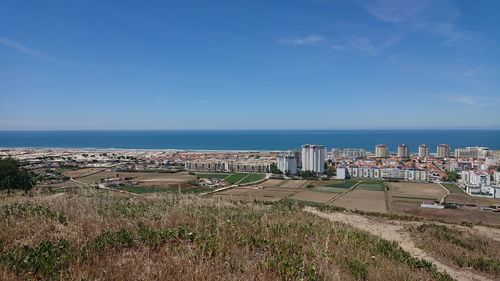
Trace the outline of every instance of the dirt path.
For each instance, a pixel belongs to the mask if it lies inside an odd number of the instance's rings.
[[[351,191],[355,189],[357,186],[363,182],[365,182],[362,180],[358,182],[351,187],[347,189],[347,190],[340,194],[334,197],[325,203],[326,204],[330,204],[332,203],[346,194]]]
[[[374,221],[362,216],[350,213],[325,213],[311,207],[304,207],[305,211],[330,220],[344,223],[352,226],[358,229],[363,230],[387,240],[396,242],[406,251],[418,258],[424,259],[436,265],[437,269],[443,272],[447,272],[452,278],[459,280],[476,281],[474,280],[486,281],[493,280],[468,271],[452,267],[442,263],[429,255],[421,249],[416,247],[410,236],[404,229],[404,223],[400,223],[396,221],[390,221],[384,222]]]

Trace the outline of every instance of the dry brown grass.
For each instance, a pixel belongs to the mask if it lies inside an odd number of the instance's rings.
[[[299,207],[285,204],[258,204],[226,201],[215,198],[201,198],[196,196],[164,194],[130,198],[116,197],[108,193],[82,190],[71,194],[1,197],[0,206],[42,206],[68,218],[62,222],[47,214],[0,213],[0,278],[15,280],[37,279],[106,280],[292,280],[300,279],[313,280],[426,280],[435,279],[448,280],[446,276],[438,273],[429,264],[413,259],[395,245],[340,223],[334,224],[310,214],[302,212]],[[54,264],[39,259],[46,254]]]
[[[500,252],[500,242],[451,226],[446,226],[438,224],[421,224],[423,225],[409,227],[409,231],[418,246],[441,259],[450,263],[454,263],[460,267],[466,267],[475,269],[478,272],[487,274],[496,279],[500,277],[500,257],[498,256]]]

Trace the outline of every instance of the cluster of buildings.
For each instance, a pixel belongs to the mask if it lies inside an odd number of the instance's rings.
[[[213,159],[211,160],[194,160],[185,162],[185,166],[186,170],[191,171],[219,172],[227,172],[250,173],[271,173],[271,164],[275,161],[267,161],[263,159],[233,159],[223,160]]]
[[[339,179],[353,178],[374,179],[379,180],[398,181],[421,182],[430,182],[430,175],[429,171],[424,170],[420,169],[410,168],[391,168],[369,167],[363,167],[349,166],[347,167],[338,167],[336,170],[336,178]]]
[[[416,153],[411,153],[409,145],[403,144],[398,145],[395,153],[391,153],[388,146],[384,144],[377,144],[373,153],[361,148],[332,148],[330,155],[323,145],[305,144],[300,152],[294,151],[278,155],[276,159],[277,168],[286,174],[293,175],[301,171],[310,171],[320,175],[325,174],[325,162],[335,168],[335,177],[339,179],[357,178],[417,182],[429,182],[448,179],[450,171],[462,177],[462,188],[471,194],[493,194],[495,185],[499,185],[500,172],[495,172],[500,165],[500,151],[495,151],[485,147],[474,147],[456,148],[453,152],[449,144],[440,144],[436,146],[435,153],[431,153],[430,147],[426,144],[419,145]],[[483,180],[480,184],[475,178],[472,174],[481,174]],[[486,177],[490,179],[494,177],[498,180],[483,181]],[[482,185],[483,189],[478,191],[478,187]]]
[[[479,196],[493,198],[500,198],[500,171],[496,171],[493,173],[493,177],[487,172],[483,170],[470,170],[466,171],[462,171],[461,174],[460,184],[463,189],[470,195],[475,196]]]

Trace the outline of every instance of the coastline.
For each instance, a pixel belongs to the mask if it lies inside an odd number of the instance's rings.
[[[281,153],[289,150],[244,150],[226,149],[222,150],[208,149],[177,149],[167,148],[163,149],[151,148],[90,148],[82,148],[74,147],[70,148],[58,147],[0,147],[0,151],[10,150],[11,151],[29,150],[40,151],[46,151],[50,150],[55,151],[82,151],[86,152],[90,151],[101,152],[173,152],[196,153]]]

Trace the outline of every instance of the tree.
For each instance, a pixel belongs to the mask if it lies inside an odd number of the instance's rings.
[[[327,167],[326,171],[328,177],[333,177],[336,171],[335,167],[333,166],[328,166],[328,169]]]
[[[453,171],[446,172],[447,175],[446,178],[447,181],[456,182],[459,177],[458,173]]]
[[[277,164],[273,163],[271,163],[270,168],[271,173],[274,174],[280,175],[284,173],[283,172],[277,168]]]
[[[315,172],[306,170],[307,171],[302,171],[300,172],[300,176],[305,179],[312,179],[317,178],[317,174]]]
[[[36,182],[36,180],[33,174],[20,167],[20,165],[18,161],[12,158],[6,158],[4,159],[0,159],[0,189],[4,190],[17,189],[22,189],[26,191],[31,189]]]

